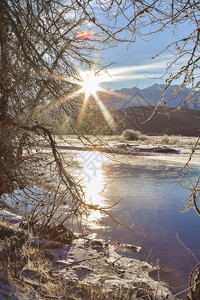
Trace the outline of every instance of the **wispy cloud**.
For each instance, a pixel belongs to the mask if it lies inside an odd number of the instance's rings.
[[[121,83],[121,84],[125,85],[129,82],[134,81],[134,82],[140,80],[140,82],[145,82],[153,80],[165,80],[168,75],[166,74],[166,70],[170,63],[174,61],[174,56],[169,54],[169,55],[162,56],[159,60],[157,59],[153,60],[149,63],[141,63],[145,60],[139,60],[140,64],[134,65],[114,67],[111,67],[106,70],[102,70],[97,73],[97,77],[98,83],[106,86],[112,86],[116,82],[117,84]],[[173,72],[176,72],[180,67],[182,62],[179,64],[173,64]]]
[[[162,61],[158,62],[149,64],[137,65],[130,66],[126,66],[111,68],[108,69],[108,74],[111,76],[127,73],[125,74],[129,74],[135,72],[148,71],[160,69],[165,69],[168,62],[169,61]]]
[[[110,68],[108,68],[107,73],[103,71],[99,73],[99,82],[105,83],[106,82],[120,82],[129,80],[134,79],[132,80],[143,79],[149,79],[157,78],[161,77],[164,74],[168,61],[166,60],[162,61],[156,62],[155,63],[153,62],[149,64],[134,65],[130,66],[125,66]]]
[[[143,79],[150,79],[159,78],[164,74],[162,73],[153,73],[155,74],[150,73],[146,73],[142,74],[129,74],[121,75],[117,75],[110,77],[111,78],[101,82],[117,82],[129,80],[134,79],[132,80]]]

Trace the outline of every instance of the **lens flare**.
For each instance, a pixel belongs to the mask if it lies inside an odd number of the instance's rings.
[[[77,32],[77,36],[80,38],[84,39],[88,39],[95,36],[95,33],[90,31],[83,31],[78,33]]]

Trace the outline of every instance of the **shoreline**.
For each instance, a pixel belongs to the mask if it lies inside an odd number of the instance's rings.
[[[119,293],[131,295],[129,299],[135,294],[136,299],[143,298],[146,293],[150,299],[175,299],[172,294],[163,282],[153,280],[148,274],[157,269],[146,262],[135,259],[131,259],[118,254],[114,244],[109,244],[102,240],[96,239],[85,239],[77,237],[68,245],[58,242],[41,239],[31,237],[34,244],[44,253],[51,265],[48,269],[48,274],[54,278],[58,278],[62,277],[66,280],[76,283],[75,294],[77,293],[77,283],[81,290],[83,289],[84,293],[95,294],[97,291],[102,294],[102,300],[105,295],[110,297],[114,293]],[[6,210],[1,210],[0,217],[5,219],[8,224],[13,224],[16,228],[22,219],[17,215]],[[23,282],[27,282],[27,284],[38,284],[33,275],[32,276],[25,265],[22,274]],[[124,244],[120,247],[128,247],[134,251],[139,252],[141,248],[136,246],[127,244]],[[85,298],[81,297],[76,299],[96,299],[92,296]],[[117,298],[108,298],[111,299],[119,299]]]

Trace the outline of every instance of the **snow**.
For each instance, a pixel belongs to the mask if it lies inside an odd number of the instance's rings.
[[[193,137],[192,138],[186,137],[169,137],[171,140],[171,142],[167,144],[161,142],[162,137],[151,136],[153,137],[149,137],[149,140],[143,142],[139,141],[131,142],[130,141],[124,142],[112,142],[111,148],[116,149],[122,150],[121,153],[125,155],[123,161],[126,160],[127,163],[130,159],[131,160],[130,156],[135,156],[139,160],[144,161],[146,164],[148,160],[154,160],[155,165],[158,165],[162,163],[167,164],[167,163],[176,166],[176,165],[184,167],[185,164],[187,163],[192,151],[192,148],[197,139]],[[198,146],[195,152],[192,156],[192,158],[190,162],[190,166],[199,167],[200,165],[200,147]],[[173,143],[173,139],[175,140],[177,144]],[[163,149],[166,153],[161,153]]]
[[[0,209],[0,217],[8,222],[13,225],[16,224],[14,225],[19,225],[20,223],[23,219],[22,217],[13,213],[9,211],[4,209]]]
[[[129,289],[130,287],[147,286],[148,285],[153,294],[157,293],[158,299],[161,299],[168,295],[173,299],[172,295],[164,284],[156,282],[149,276],[149,272],[153,270],[152,266],[146,262],[128,258],[117,254],[115,244],[108,244],[101,240],[87,241],[83,239],[79,239],[74,241],[72,245],[64,246],[60,249],[45,249],[49,254],[53,256],[53,264],[54,268],[52,268],[51,273],[61,274],[64,276],[73,280],[81,280],[82,285],[87,285],[95,287],[103,287],[103,290],[108,293],[113,291],[118,287]],[[139,252],[140,247],[135,247],[135,251],[133,245],[127,245],[132,247],[133,251]],[[123,248],[126,245],[122,245]]]
[[[67,153],[67,155],[73,154],[73,156],[83,157],[85,159],[84,151],[96,151],[101,150],[101,154],[102,152],[109,153],[110,157],[109,164],[112,159],[112,154],[120,154],[125,155],[125,159],[129,160],[131,156],[136,156],[145,157],[150,159],[154,159],[157,161],[170,162],[176,164],[186,164],[191,153],[193,145],[194,145],[198,137],[171,136],[168,137],[169,141],[168,143],[163,142],[163,136],[146,136],[146,140],[142,141],[141,140],[135,141],[122,141],[121,136],[107,136],[99,140],[94,137],[90,137],[90,140],[98,146],[93,147],[91,143],[88,147],[80,147],[80,142],[73,136],[67,136],[65,143],[58,139],[57,142],[59,146],[62,153]],[[189,164],[196,166],[200,166],[200,147],[198,146]],[[157,153],[156,149],[166,149],[166,153]],[[174,149],[174,152],[169,151],[167,154],[167,149]],[[76,167],[74,157],[72,159],[74,164],[73,167]],[[109,160],[109,156],[104,156],[108,157]]]
[[[154,280],[149,276],[149,272],[155,269],[149,263],[135,259],[131,259],[117,253],[116,249],[120,247],[122,248],[127,247],[137,254],[141,248],[130,244],[107,243],[103,240],[92,239],[90,238],[85,239],[78,237],[69,245],[57,242],[44,240],[40,240],[35,237],[32,243],[39,245],[43,250],[46,256],[47,257],[51,258],[52,266],[48,273],[55,278],[61,276],[73,282],[79,282],[79,284],[90,287],[92,289],[101,288],[102,291],[108,294],[113,293],[116,289],[129,291],[131,287],[132,289],[141,294],[147,291],[153,296],[153,299],[164,299],[168,295],[170,299],[174,299],[171,293],[163,282],[158,282]],[[10,299],[15,300],[19,299],[28,299],[26,295],[21,295],[21,298],[16,297],[13,288],[7,284],[9,283],[4,283],[2,278],[0,278],[1,283],[0,286],[0,299],[3,300],[10,295]],[[13,223],[13,220],[21,220],[21,217],[3,209],[0,213],[7,221]],[[22,271],[23,281],[34,283],[34,274],[32,279],[31,276],[31,270],[26,269],[26,266],[23,272]]]

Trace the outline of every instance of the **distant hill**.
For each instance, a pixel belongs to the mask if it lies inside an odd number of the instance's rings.
[[[131,88],[132,89],[125,88],[115,91],[111,91],[111,93],[98,92],[98,97],[104,105],[100,108],[94,99],[94,97],[90,97],[87,103],[86,112],[79,129],[88,134],[121,134],[126,129],[130,129],[139,130],[143,133],[148,134],[162,134],[194,136],[200,136],[200,101],[199,101],[191,106],[186,103],[178,110],[174,109],[186,100],[190,89],[185,88],[178,98],[174,94],[174,90],[178,86],[172,86],[170,90],[166,95],[165,98],[156,110],[155,109],[162,93],[158,84],[155,84],[145,89]],[[103,106],[106,106],[113,118],[115,122],[110,119],[110,124],[113,125],[109,127],[108,123],[109,114],[105,112]],[[165,100],[168,103],[164,103]]]
[[[123,130],[128,129],[140,130],[142,133],[149,134],[164,134],[175,135],[196,136],[200,136],[200,110],[186,109],[182,109],[178,111],[172,112],[172,108],[159,107],[153,116],[146,122],[145,121],[152,115],[153,111],[152,106],[139,106],[135,107],[133,106],[117,111],[113,109],[112,114],[118,126],[117,133],[121,134]]]
[[[185,88],[182,93],[178,96],[174,91],[178,86],[173,85],[166,94],[162,102],[159,106],[156,112],[148,122],[145,122],[152,114],[156,106],[160,99],[162,91],[160,89],[164,85],[155,84],[145,89],[131,88],[123,88],[119,90],[113,91],[111,95],[100,93],[99,97],[111,112],[118,126],[116,132],[120,134],[125,129],[130,129],[139,130],[144,133],[153,134],[161,134],[165,133],[172,134],[191,135],[200,136],[200,101],[191,105],[185,103],[180,110],[173,112],[174,108],[178,107],[182,102],[186,100],[190,89]]]

